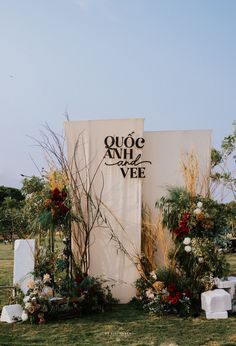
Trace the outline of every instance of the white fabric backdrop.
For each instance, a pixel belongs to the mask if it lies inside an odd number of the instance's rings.
[[[102,175],[104,178],[104,186],[102,194],[102,200],[107,207],[102,209],[112,226],[115,233],[132,258],[140,254],[141,240],[141,178],[129,178],[128,173],[125,179],[118,165],[110,166],[105,165],[105,162],[112,163],[116,161],[108,158],[108,156],[101,162],[106,152],[104,140],[107,136],[117,136],[126,138],[131,132],[133,138],[143,137],[143,119],[125,119],[123,120],[109,120],[65,122],[65,128],[68,150],[69,160],[72,160],[75,144],[80,133],[80,139],[77,157],[77,163],[84,171],[84,180],[89,171],[90,178],[100,164],[101,165],[94,181],[94,185],[97,195],[99,195],[102,187]],[[128,302],[136,293],[134,282],[138,277],[138,272],[133,262],[120,250],[118,245],[111,237],[110,231],[101,227],[94,227],[91,239],[90,248],[91,263],[90,268],[90,274],[97,276],[104,275],[104,278],[113,280],[116,284],[112,289],[113,295],[123,303]],[[139,153],[143,153],[141,149],[134,148],[134,159]]]
[[[199,176],[198,193],[202,191],[204,193],[206,186],[206,178],[209,177],[210,170],[211,150],[211,130],[187,130],[183,131],[156,131],[144,132],[145,144],[143,151],[143,155],[146,160],[151,160],[153,164],[147,167],[147,178],[143,180],[142,197],[143,203],[149,207],[151,212],[151,223],[155,226],[157,214],[157,209],[155,208],[155,204],[161,197],[166,195],[168,186],[185,186],[183,175],[181,168],[181,161],[185,160],[187,154],[193,153],[198,160],[199,168]],[[156,262],[161,267],[164,263],[162,248],[157,243]],[[163,243],[168,243],[170,238],[169,232],[165,232],[166,242]]]

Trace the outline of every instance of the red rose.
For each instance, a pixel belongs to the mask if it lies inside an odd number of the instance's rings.
[[[183,293],[187,296],[185,297],[191,298],[192,296],[192,294],[190,290],[186,289],[186,291],[185,289]]]
[[[184,219],[188,220],[190,217],[190,213],[189,212],[185,212],[183,216]]]
[[[167,287],[167,289],[170,293],[176,290],[176,285],[174,283],[170,283]]]
[[[62,200],[63,198],[64,200],[67,196],[67,192],[63,190],[61,193]]]
[[[174,296],[176,297],[174,297],[171,299],[171,303],[174,305],[178,303],[179,301],[178,297]]]
[[[58,188],[54,188],[52,191],[52,196],[54,200],[56,200],[60,199],[61,195],[61,193],[59,189]]]
[[[176,294],[176,298],[179,300],[182,296],[182,293],[181,292],[177,292]]]
[[[83,277],[79,275],[77,275],[75,279],[75,281],[79,284],[83,281]]]
[[[68,211],[70,209],[63,204],[60,205],[60,210],[61,214],[66,214]]]

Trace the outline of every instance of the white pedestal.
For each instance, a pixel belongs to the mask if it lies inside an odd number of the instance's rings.
[[[227,318],[228,316],[227,310],[231,310],[232,306],[231,301],[231,295],[223,289],[217,289],[209,291],[208,291],[201,294],[201,306],[203,310],[205,310],[207,319],[216,319]]]
[[[206,310],[206,318],[209,319],[227,319],[228,317],[228,313],[227,311],[219,312],[207,312]]]
[[[226,291],[231,295],[232,305],[232,311],[235,312],[236,312],[236,298],[235,294],[236,288],[236,276],[230,276],[229,275],[228,280],[224,281],[218,280],[217,285],[218,288],[222,288]]]
[[[34,270],[34,262],[35,244],[35,240],[33,239],[28,239],[24,240],[20,239],[15,241],[14,252],[14,264],[13,283],[14,285],[18,285],[23,292],[26,293],[28,289],[27,285],[29,281],[33,280],[33,276],[32,273]]]
[[[12,304],[14,305],[7,305],[3,307],[1,315],[1,322],[5,322],[10,323],[16,322],[16,319],[21,319],[22,314],[23,310],[21,306],[22,305],[16,304]]]

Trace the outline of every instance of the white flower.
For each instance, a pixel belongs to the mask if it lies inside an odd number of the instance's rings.
[[[192,249],[191,246],[188,245],[184,247],[184,248],[187,253],[191,252]]]
[[[150,274],[152,278],[154,278],[156,281],[157,277],[155,271],[152,271]]]
[[[202,202],[198,202],[197,204],[197,208],[200,208],[201,209],[203,205],[203,203]]]
[[[204,258],[202,257],[198,257],[198,261],[199,263],[203,263],[204,262]]]
[[[33,305],[29,302],[27,302],[25,305],[25,309],[28,309]]]
[[[53,295],[53,291],[51,287],[47,286],[45,286],[42,291],[42,296],[52,297]]]
[[[146,292],[146,294],[147,298],[152,299],[154,299],[154,294],[151,289],[148,289]]]
[[[21,318],[23,322],[27,320],[28,320],[28,314],[24,311],[23,310],[21,317]]]
[[[49,282],[50,283],[52,279],[51,278],[49,274],[48,273],[44,274],[43,279],[44,284],[45,282]]]
[[[26,303],[30,301],[30,296],[25,296],[23,300],[24,303]]]
[[[187,237],[185,237],[183,241],[184,246],[185,245],[189,245],[191,242],[191,238]]]
[[[200,208],[196,208],[193,212],[195,213],[193,214],[198,214],[202,213],[201,209]]]

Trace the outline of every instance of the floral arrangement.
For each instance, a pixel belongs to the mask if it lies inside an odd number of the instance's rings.
[[[65,297],[71,295],[71,287],[74,280],[70,277],[68,272],[69,264],[67,244],[66,247],[60,251],[58,249],[53,251],[47,248],[40,246],[37,250],[35,256],[35,265],[33,275],[41,280],[44,278],[45,272],[49,274],[51,278],[51,285],[54,291],[57,295]],[[63,240],[64,246],[65,246],[64,242],[65,238]]]
[[[191,306],[191,299],[192,295],[188,288],[188,283],[184,280],[172,270],[166,269],[151,272],[147,277],[142,277],[136,281],[137,294],[139,303],[141,304],[144,309],[155,314],[159,316],[167,314],[176,314],[182,316],[187,316],[190,314]]]
[[[45,272],[50,274],[52,276],[54,273],[55,268],[54,267],[55,262],[57,254],[42,246],[39,246],[36,251],[35,254],[35,260],[34,275],[35,277],[43,279]]]
[[[42,214],[40,215],[40,219],[41,223],[44,227],[48,227],[49,225],[52,227],[58,227],[66,222],[69,211],[70,210],[66,203],[68,203],[67,196],[66,188],[64,186],[62,190],[59,190],[56,186],[53,190],[50,189],[47,194],[44,203],[44,208]]]
[[[163,216],[163,222],[165,226],[167,226],[177,240],[182,241],[184,237],[191,235],[197,237],[206,237],[213,240],[217,245],[222,246],[225,240],[225,236],[228,231],[228,222],[227,217],[229,212],[227,206],[211,199],[200,195],[193,196],[183,189],[179,188],[169,188],[167,196],[161,198],[160,202],[156,203],[156,206],[161,209]]]
[[[52,252],[44,247],[40,247],[37,252],[34,274],[37,279],[33,281],[29,282],[27,292],[23,299],[23,307],[24,311],[21,320],[25,321],[29,319],[31,323],[43,323],[48,320],[68,316],[75,316],[104,311],[111,308],[112,305],[117,302],[112,296],[110,288],[101,278],[97,278],[81,272],[78,268],[74,268],[72,276],[68,275],[68,257],[63,253],[67,248],[68,243],[66,238],[62,240],[66,248],[60,253]]]
[[[95,277],[91,276],[86,273],[81,273],[81,271],[77,271],[75,278],[74,285],[74,295],[78,297],[80,302],[81,313],[86,314],[96,312],[102,312],[110,308],[115,303],[118,301],[112,297],[111,291],[108,285],[105,285],[105,282],[100,278]]]
[[[50,311],[50,302],[49,298],[53,297],[53,292],[50,286],[51,282],[51,278],[49,274],[45,274],[42,281],[40,279],[33,281],[28,282],[28,290],[23,300],[23,309],[22,320],[25,321],[29,319],[31,323],[38,323],[40,324],[45,323],[45,314]]]
[[[211,199],[199,195],[195,196],[190,195],[187,191],[177,188],[169,189],[167,197],[163,197],[157,205],[162,211],[164,225],[168,227],[173,236],[174,243],[174,247],[170,254],[170,257],[175,268],[184,276],[190,278],[190,288],[195,296],[199,296],[201,292],[208,290],[214,287],[215,283],[214,277],[224,277],[228,272],[228,266],[223,251],[226,241],[226,235],[228,231],[227,212],[226,206]]]

